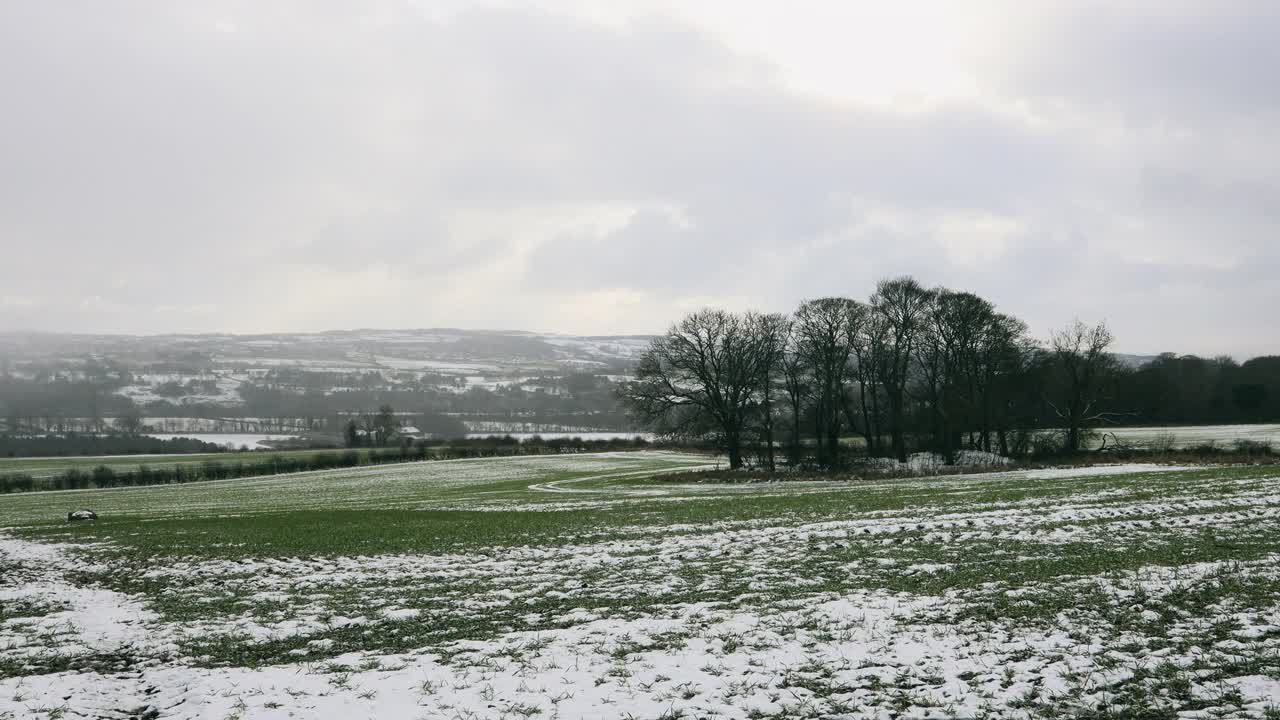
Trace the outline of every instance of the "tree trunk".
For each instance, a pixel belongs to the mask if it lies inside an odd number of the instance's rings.
[[[863,433],[866,444],[868,456],[872,455],[875,451],[876,447],[874,435],[872,419],[868,412],[865,383],[859,382],[860,403],[863,420]]]
[[[881,430],[878,422],[881,417],[878,396],[880,394],[873,389],[871,396],[872,402],[872,412],[874,419],[872,433],[872,439],[873,441],[871,450],[873,454],[878,454],[880,450]]]
[[[738,470],[742,468],[742,448],[738,446],[734,445],[728,448],[728,469],[733,470]]]
[[[934,395],[934,408],[933,406],[935,440],[938,444],[946,464],[951,465],[955,464],[955,451],[952,444],[946,416],[943,410],[942,401],[943,391],[936,391]]]
[[[991,428],[992,424],[991,420],[992,414],[990,405],[989,392],[984,391],[982,402],[982,428],[984,451],[989,453],[992,449],[991,440]]]
[[[851,430],[855,430],[858,426],[857,415],[853,409],[847,397],[842,405],[846,422]],[[861,433],[869,446],[870,438],[864,427]]]
[[[766,460],[768,471],[772,473],[776,472],[774,449],[774,441],[772,407],[768,383],[766,381],[764,392],[764,405],[765,413],[764,417],[765,441],[767,448]]]
[[[816,451],[816,455],[819,465],[825,466],[826,462],[825,439],[826,434],[824,433],[822,412],[820,408],[815,408],[814,415],[814,423]]]
[[[894,454],[900,462],[907,463],[907,456],[903,426],[904,421],[903,400],[899,390],[895,388],[890,401],[892,443]]]
[[[800,425],[801,419],[800,404],[798,398],[792,398],[792,435],[790,452],[791,454],[791,465],[794,466],[798,464],[800,459]]]
[[[739,438],[734,437],[727,439],[727,447],[729,459],[729,467],[732,471],[742,468],[742,456]]]
[[[833,407],[832,412],[833,417],[829,418],[827,430],[828,434],[828,469],[834,469],[838,468],[840,460],[839,432],[840,426],[838,416],[839,410]]]

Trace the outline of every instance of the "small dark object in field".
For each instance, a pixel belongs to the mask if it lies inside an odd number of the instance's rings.
[[[67,516],[68,522],[73,522],[87,520],[98,520],[97,516],[95,512],[87,509],[83,509],[77,511],[69,512]]]

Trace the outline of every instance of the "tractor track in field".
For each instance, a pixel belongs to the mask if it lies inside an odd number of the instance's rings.
[[[646,476],[650,477],[681,472],[690,472],[714,469],[715,465],[708,464],[703,466],[684,467],[661,471],[647,470],[607,473],[528,485],[530,491],[550,493],[643,496],[668,495],[671,491],[657,488],[630,489],[596,488],[577,488],[568,486],[589,482]]]

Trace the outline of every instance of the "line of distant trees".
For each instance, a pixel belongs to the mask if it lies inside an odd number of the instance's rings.
[[[1190,424],[1235,424],[1280,422],[1280,356],[1262,356],[1240,363],[1227,356],[1211,358],[1166,353],[1126,374],[1117,389],[1117,405],[1135,408],[1143,423],[1157,425]]]
[[[959,450],[980,450],[1009,456],[1038,451],[1080,452],[1100,425],[1168,422],[1259,421],[1280,418],[1280,358],[1259,358],[1239,367],[1228,359],[1205,360],[1164,356],[1135,371],[1110,352],[1114,339],[1105,324],[1072,323],[1041,344],[1029,336],[1027,324],[973,293],[926,287],[910,276],[882,280],[868,301],[835,296],[807,301],[790,314],[704,310],[688,315],[652,343],[639,360],[635,380],[621,387],[618,394],[635,422],[670,438],[713,438],[728,455],[730,468],[740,468],[751,453],[769,470],[776,468],[775,448],[782,446],[791,465],[812,462],[827,469],[841,466],[851,453],[842,436],[862,436],[867,454],[907,460],[909,450],[932,450],[952,461]]]
[[[584,440],[580,438],[531,439],[523,441],[507,436],[503,437],[447,441],[423,440],[403,443],[396,447],[358,451],[353,449],[310,453],[273,454],[261,453],[261,459],[242,459],[232,462],[210,459],[199,463],[171,464],[153,467],[144,464],[132,469],[120,469],[102,465],[89,469],[73,467],[53,476],[36,478],[28,473],[0,474],[0,494],[46,490],[67,490],[177,484],[213,480],[232,479],[361,466],[440,460],[617,451],[645,448],[651,445],[642,438],[599,440]]]
[[[13,435],[0,433],[0,457],[45,457],[89,455],[172,454],[195,453],[218,453],[227,451],[228,447],[185,437],[163,439],[139,435],[100,435],[71,433],[64,435]]]

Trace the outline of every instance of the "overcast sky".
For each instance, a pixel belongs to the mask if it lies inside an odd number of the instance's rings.
[[[0,3],[0,329],[138,333],[451,326],[601,334],[657,332],[688,310],[706,305],[786,311],[805,298],[833,294],[866,297],[878,278],[900,274],[985,295],[1043,335],[1074,318],[1110,321],[1125,352],[1280,353],[1280,2],[1182,1],[765,2],[676,0],[551,2],[113,1]]]

